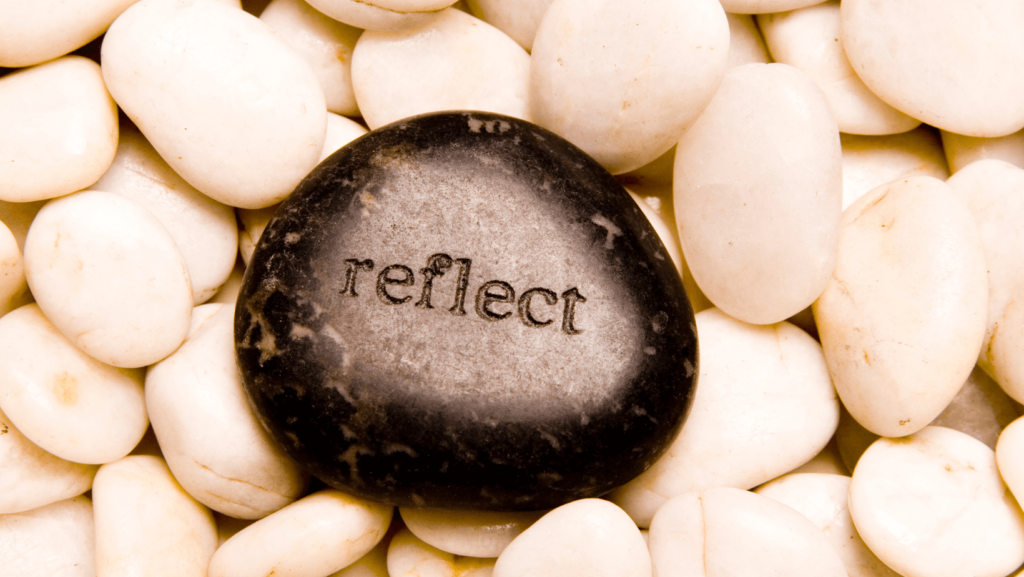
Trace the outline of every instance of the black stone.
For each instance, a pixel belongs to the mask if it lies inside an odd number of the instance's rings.
[[[331,486],[369,499],[405,506],[496,509],[547,509],[578,498],[602,495],[647,469],[675,437],[689,408],[697,372],[697,342],[692,310],[666,250],[638,207],[611,175],[576,147],[545,129],[512,118],[480,112],[450,112],[413,117],[381,128],[344,147],[319,165],[281,206],[259,242],[243,281],[235,316],[237,359],[251,405],[273,438],[305,468]]]

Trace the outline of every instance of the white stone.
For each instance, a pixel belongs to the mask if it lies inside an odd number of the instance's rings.
[[[111,166],[90,189],[116,193],[137,202],[155,215],[171,235],[187,264],[195,305],[207,301],[226,280],[235,263],[237,246],[237,226],[232,208],[218,202],[196,190],[173,171],[132,123],[125,122],[121,126],[117,153]]]
[[[70,462],[56,457],[40,448],[22,435],[6,416],[0,411],[0,514],[18,513],[77,496],[89,490],[98,467]]]
[[[368,30],[396,31],[410,29],[428,24],[438,13],[454,3],[454,0],[314,0],[309,3],[318,10],[334,19],[352,26]]]
[[[994,378],[1014,400],[1024,398],[1024,357],[1021,353],[1024,348],[1024,284],[1019,284],[1014,290],[1001,318],[998,322],[998,330],[992,338],[988,350],[988,356]]]
[[[96,577],[94,551],[95,535],[91,502],[83,495],[24,512],[0,515],[0,558],[3,562],[3,577]]]
[[[102,34],[120,13],[137,0],[35,0],[28,2],[17,0],[1,0],[0,5],[0,48],[0,67],[25,67],[51,60],[81,47]]]
[[[357,117],[359,112],[352,86],[351,71],[352,52],[362,30],[345,24],[329,17],[313,8],[303,0],[272,0],[258,17],[290,46],[300,53],[316,74],[324,93],[327,109],[332,112]]]
[[[103,77],[115,100],[174,171],[202,193],[231,206],[256,208],[281,201],[315,165],[322,148],[326,124],[326,104],[317,77],[303,59],[256,18],[243,11],[208,0],[143,0],[129,9],[109,28],[102,46]]]
[[[750,64],[730,70],[709,106],[678,143],[675,163],[674,204],[683,252],[696,282],[711,301],[728,314],[746,322],[766,324],[782,321],[810,305],[824,289],[834,266],[841,219],[841,148],[836,124],[823,93],[806,74],[785,64]]]
[[[471,510],[461,511],[429,509],[400,508],[400,515],[412,533],[430,546],[455,555],[482,558],[496,558],[509,543],[542,516],[546,512],[496,512]]]
[[[849,476],[829,474],[788,474],[758,488],[756,493],[775,500],[790,507],[805,516],[823,532],[837,551],[850,577],[900,577],[873,554],[867,547],[854,527],[848,506],[848,491],[851,480]]]
[[[901,134],[884,136],[868,136],[841,134],[843,185],[843,210],[863,195],[879,186],[895,180],[917,176],[930,176],[944,181],[950,174],[945,161],[942,143],[931,130],[924,126]]]
[[[869,90],[855,73],[847,58],[841,40],[840,0],[831,0],[820,4],[787,12],[759,15],[757,23],[775,61],[791,65],[808,74],[823,91],[835,115],[839,130],[844,133],[867,135],[882,135],[906,132],[918,126],[920,121],[908,116],[886,104]]]
[[[531,58],[530,104],[534,121],[583,149],[613,174],[631,171],[653,161],[670,148],[710,102],[720,84],[728,64],[729,25],[718,0],[656,0],[642,3],[584,0],[562,0],[551,5],[538,29]]]
[[[11,202],[28,202],[61,196],[85,188],[97,180],[110,164],[116,151],[118,134],[116,105],[105,87],[100,67],[94,62],[79,56],[69,56],[30,68],[13,72],[0,78],[0,169],[0,200]]]
[[[0,317],[32,300],[24,273],[24,260],[16,238],[6,225],[0,220]]]
[[[149,425],[144,399],[142,371],[121,369],[99,362],[74,346],[43,314],[38,305],[30,304],[11,312],[0,320],[0,408],[24,436],[48,452],[62,459],[85,464],[102,464],[125,457],[138,443]]]
[[[950,169],[954,173],[975,162],[984,159],[995,159],[1004,161],[1024,169],[1024,129],[1006,136],[991,138],[982,138],[965,136],[945,131],[940,131],[943,147]]]
[[[771,61],[764,39],[755,22],[754,18],[748,14],[741,14],[727,13],[730,32],[729,61],[728,65],[729,69],[752,63],[767,63]]]
[[[527,99],[531,60],[526,51],[498,29],[470,15],[455,9],[447,9],[425,25],[405,31],[366,31],[358,40],[353,55],[352,76],[355,93],[362,116],[371,130],[409,116],[443,110],[480,110],[526,119],[529,113]]]
[[[515,577],[528,575],[534,577],[651,577],[651,559],[639,530],[626,513],[608,501],[597,499],[583,499],[566,504],[549,512],[510,543],[498,558],[493,571],[493,577]]]
[[[207,577],[207,568],[217,545],[217,530],[210,511],[190,497],[178,484],[161,458],[150,456],[131,456],[99,468],[93,487],[97,575],[103,577],[141,576],[152,577]]]
[[[37,214],[25,243],[25,269],[28,283],[39,306],[54,325],[78,347],[101,362],[127,368],[149,365],[167,356],[181,343],[187,332],[193,301],[187,265],[173,239],[156,217],[142,206],[117,194],[97,191],[86,191],[51,201]]]
[[[234,306],[221,306],[185,343],[169,357],[150,367],[146,375],[145,397],[153,427],[168,465],[183,488],[197,500],[212,509],[237,518],[252,519],[261,518],[289,504],[301,496],[306,486],[306,478],[295,463],[274,443],[253,414],[235,363],[233,328]]]
[[[849,509],[857,530],[872,552],[903,577],[1002,577],[1024,564],[1024,514],[1000,477],[993,451],[968,435],[941,427],[928,427],[904,439],[880,438],[864,453],[854,472],[849,491]]]
[[[491,577],[496,559],[459,556],[438,549],[422,541],[407,528],[401,530],[392,538],[387,554],[387,576],[395,577]]]
[[[651,525],[649,544],[655,574],[659,577],[712,577],[730,575],[742,575],[750,577],[846,577],[847,573],[833,546],[815,525],[795,510],[769,498],[738,489],[718,488],[683,494],[667,502],[657,514]]]
[[[1009,488],[1019,503],[1024,496],[1024,418],[1018,418],[1004,429],[999,437],[995,450],[996,460],[1000,476]]]
[[[504,32],[526,50],[531,50],[536,33],[545,13],[553,0],[468,0],[467,4],[472,14]]]
[[[843,0],[842,5],[842,42],[853,68],[871,91],[891,106],[930,125],[967,136],[996,137],[1016,132],[1024,127],[1024,75],[1016,72],[1024,68],[1024,14],[1017,0],[982,0],[967,3],[956,0],[909,0],[897,2],[878,2],[874,0]]]
[[[650,469],[611,494],[612,500],[622,506],[640,527],[647,527],[658,508],[671,498],[682,493],[724,486],[749,489],[787,472],[812,459],[830,441],[839,420],[839,403],[829,378],[821,348],[811,336],[786,322],[768,326],[751,325],[728,317],[718,309],[710,309],[695,315],[699,342],[700,373],[693,404],[684,428],[665,453]]]
[[[325,489],[304,498],[243,529],[218,549],[209,566],[209,577],[262,577],[273,573],[295,577],[318,577],[335,572],[356,561],[372,549],[383,538],[391,520],[393,508],[354,497],[332,489]]]
[[[830,373],[844,406],[861,425],[878,435],[899,437],[918,431],[934,419],[954,398],[974,366],[985,333],[988,293],[984,253],[979,234],[968,209],[947,184],[930,177],[913,177],[880,186],[859,199],[845,211],[836,268],[826,289],[813,307]]]

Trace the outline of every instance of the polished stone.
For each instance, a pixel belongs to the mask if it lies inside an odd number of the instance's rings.
[[[427,114],[384,127],[350,144],[321,164],[282,205],[257,244],[239,296],[235,322],[237,357],[250,400],[265,427],[301,465],[334,487],[373,499],[405,506],[526,510],[550,508],[577,498],[602,495],[648,468],[679,431],[697,377],[696,338],[691,308],[671,259],[639,208],[609,174],[577,148],[544,129],[512,118],[479,112]]]

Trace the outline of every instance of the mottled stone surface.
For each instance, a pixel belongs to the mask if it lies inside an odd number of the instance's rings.
[[[425,115],[384,127],[352,143],[321,164],[282,205],[257,246],[239,296],[235,322],[237,357],[250,399],[263,424],[298,462],[329,484],[364,497],[405,506],[498,509],[540,509],[607,492],[645,470],[677,434],[696,380],[696,338],[691,309],[670,257],[638,207],[607,172],[571,144],[543,129],[509,117],[474,112]]]

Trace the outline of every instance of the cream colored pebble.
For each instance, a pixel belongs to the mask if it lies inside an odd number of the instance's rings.
[[[168,465],[181,485],[196,499],[212,509],[238,518],[253,519],[265,517],[298,499],[306,489],[306,477],[297,466],[272,440],[258,422],[250,406],[235,364],[233,330],[234,306],[221,306],[182,346],[166,359],[150,367],[146,375],[145,398],[155,432]]]
[[[473,15],[487,22],[504,32],[526,50],[531,50],[536,33],[542,19],[553,0],[469,0],[467,3]]]
[[[491,577],[496,560],[492,558],[483,558],[458,556],[431,546],[420,539],[407,528],[399,531],[392,539],[387,551],[387,571],[389,577]]]
[[[99,468],[93,487],[93,498],[96,540],[96,577],[207,577],[207,568],[217,545],[217,530],[210,511],[187,494],[178,484],[162,459],[151,456],[131,456]]]
[[[873,553],[903,577],[1002,577],[1024,564],[1024,514],[1000,477],[993,451],[980,442],[963,433],[940,427],[927,427],[904,439],[879,438],[862,456],[855,469],[849,491],[849,509],[858,532]]]
[[[454,3],[454,0],[313,0],[309,3],[318,10],[336,20],[361,29],[387,31],[406,30],[428,24],[438,13]]]
[[[303,0],[272,0],[260,15],[260,19],[296,51],[300,53],[316,74],[324,93],[327,109],[331,112],[352,116],[360,115],[353,90],[351,74],[352,52],[362,30],[345,24],[329,17],[313,8]]]
[[[710,0],[658,0],[639,4],[600,0],[562,0],[551,5],[538,29],[531,58],[530,105],[534,122],[562,136],[588,153],[613,174],[631,171],[653,161],[670,148],[710,102],[722,80],[728,64],[729,24],[719,2]]]
[[[114,193],[85,191],[51,201],[37,214],[25,243],[25,269],[28,283],[39,306],[53,324],[78,347],[97,360],[114,366],[132,368],[151,364],[165,357],[181,344],[187,332],[193,301],[187,265],[173,239],[156,217],[141,205]]]
[[[1024,169],[1024,129],[1006,136],[991,138],[980,138],[965,136],[945,131],[940,131],[943,149],[951,171],[955,173],[961,169],[977,161],[985,159],[994,159],[1001,160]]]
[[[674,187],[674,205],[683,253],[698,285],[711,301],[729,315],[746,322],[768,324],[782,321],[810,305],[824,289],[834,265],[841,218],[841,149],[835,122],[823,93],[804,72],[783,64],[750,64],[730,70],[710,105],[677,144]]]
[[[28,2],[17,0],[2,0],[0,6],[0,67],[25,67],[48,61],[68,53],[86,44],[103,33],[119,14],[137,0],[35,0]]]
[[[323,144],[326,125],[326,106],[320,84],[309,65],[260,21],[245,12],[208,0],[143,0],[123,13],[107,32],[102,48],[103,77],[115,100],[175,172],[201,192],[229,206],[256,208],[280,202],[315,165]]]
[[[838,424],[839,404],[828,374],[820,345],[806,333],[786,322],[768,326],[751,325],[731,318],[716,308],[696,314],[700,364],[699,384],[685,426],[664,455],[650,469],[611,494],[612,500],[624,508],[639,526],[647,527],[655,513],[668,499],[687,492],[725,486],[749,489],[790,471],[813,458],[828,443]]]
[[[945,161],[942,144],[932,131],[923,126],[901,134],[882,136],[868,136],[840,134],[842,147],[843,195],[843,210],[859,198],[877,187],[895,180],[917,176],[929,176],[942,180],[948,179],[950,173]]]
[[[92,506],[88,498],[79,496],[21,513],[0,514],[0,558],[4,577],[95,577],[95,535]]]
[[[496,558],[508,544],[544,514],[544,512],[497,512],[469,510],[465,511],[454,511],[435,509],[422,509],[400,508],[401,517],[411,532],[430,546],[455,555],[482,558]]]
[[[651,524],[649,544],[655,574],[659,577],[712,577],[728,575],[742,575],[752,577],[773,577],[777,575],[792,577],[846,577],[847,573],[834,547],[816,526],[795,510],[769,498],[738,489],[716,488],[698,492],[685,493],[670,500],[658,512]]]
[[[358,40],[353,55],[352,76],[355,93],[363,118],[371,129],[417,114],[446,110],[478,110],[498,113],[529,120],[527,97],[531,60],[526,51],[498,29],[457,9],[447,9],[427,24],[413,29],[395,32],[367,31]]]
[[[841,41],[840,4],[838,0],[830,1],[787,12],[759,15],[757,22],[775,61],[791,65],[810,75],[823,91],[835,115],[839,130],[844,133],[870,135],[880,135],[902,133],[917,127],[921,122],[902,113],[885,103],[870,91],[856,74],[845,54]]]
[[[867,547],[857,532],[849,512],[848,503],[848,491],[851,480],[849,476],[829,474],[788,474],[762,486],[756,490],[757,494],[773,499],[792,508],[812,521],[827,537],[837,551],[850,577],[900,577],[875,556]]]
[[[0,160],[0,200],[11,202],[27,202],[57,197],[85,188],[96,181],[110,165],[116,151],[118,135],[117,108],[104,84],[100,67],[92,61],[80,56],[68,56],[0,77]]]
[[[226,280],[235,263],[237,247],[237,227],[232,208],[216,201],[196,190],[172,170],[134,125],[126,121],[121,127],[117,153],[111,166],[90,189],[116,193],[142,205],[156,216],[171,235],[188,266],[194,304],[199,304],[209,299]]]
[[[726,13],[730,30],[729,69],[751,63],[767,63],[771,61],[764,39],[753,17],[748,14],[742,14]]]
[[[567,504],[550,511],[515,539],[503,550],[494,567],[493,577],[515,577],[528,575],[534,577],[650,577],[652,569],[650,556],[640,532],[624,511],[607,501],[596,499],[581,499]]]
[[[262,577],[272,573],[294,577],[317,577],[330,574],[352,564],[372,549],[384,536],[392,517],[393,508],[361,499],[332,489],[325,489],[305,497],[243,529],[218,549],[209,565],[209,577]]]
[[[0,320],[0,406],[22,434],[45,450],[62,459],[87,464],[102,464],[125,457],[138,443],[149,425],[144,399],[142,371],[121,369],[99,362],[74,346],[43,314],[38,305],[30,304],[9,313]]]
[[[948,185],[931,177],[915,177],[886,184],[863,196],[843,213],[843,227],[834,276],[813,308],[830,374],[844,405],[861,425],[878,435],[900,437],[922,429],[938,415],[955,396],[973,368],[984,337],[988,296],[985,259],[980,237],[968,209]]]
[[[83,494],[90,489],[98,467],[71,462],[56,457],[40,448],[25,437],[4,414],[0,411],[0,515],[23,512]]]

